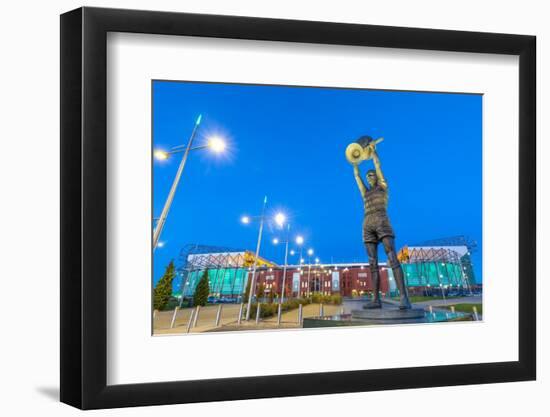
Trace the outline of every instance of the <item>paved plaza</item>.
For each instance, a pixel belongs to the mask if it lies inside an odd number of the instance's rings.
[[[298,309],[283,312],[280,325],[278,324],[276,315],[261,320],[257,324],[254,316],[248,322],[243,319],[239,325],[238,318],[241,304],[222,304],[221,308],[219,324],[215,325],[220,305],[210,305],[200,308],[196,323],[190,322],[193,308],[178,309],[173,326],[171,326],[174,315],[174,311],[157,312],[154,319],[154,335],[160,335],[190,333],[196,333],[243,330],[259,330],[283,328],[300,328],[301,326],[298,322]],[[438,299],[414,303],[415,307],[427,309],[431,306],[436,310],[445,309],[446,305],[461,304],[477,304],[482,302],[482,296],[469,296],[444,300]],[[359,299],[345,299],[342,305],[323,305],[323,315],[328,316],[351,313],[352,310],[360,309],[367,300],[363,298]],[[303,306],[303,318],[320,316],[320,304],[311,304]],[[398,305],[398,301],[390,299],[384,299],[385,303]]]
[[[283,313],[281,317],[281,325],[277,324],[277,315],[263,319],[261,319],[257,325],[253,316],[248,323],[243,319],[238,326],[238,316],[240,308],[240,304],[223,304],[221,313],[219,326],[216,326],[216,319],[219,305],[211,305],[200,308],[199,316],[195,327],[191,326],[189,332],[194,333],[213,331],[251,330],[284,328],[297,328],[301,327],[298,322],[298,309],[291,310]],[[186,308],[177,311],[176,318],[174,322],[174,326],[170,329],[174,311],[165,311],[156,313],[154,321],[154,335],[187,333],[188,324],[191,317],[191,311],[194,309]],[[303,317],[312,317],[319,316],[320,310],[320,304],[310,304],[303,307]],[[335,305],[323,305],[324,315],[333,315],[342,313],[343,306]]]

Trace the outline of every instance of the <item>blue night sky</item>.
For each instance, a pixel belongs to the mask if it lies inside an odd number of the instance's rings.
[[[477,282],[481,281],[482,209],[482,96],[478,95],[220,84],[153,81],[153,147],[167,150],[174,146],[186,144],[198,115],[204,115],[194,145],[204,144],[211,135],[223,136],[228,142],[227,152],[220,156],[204,149],[191,152],[161,237],[164,246],[154,252],[154,282],[158,281],[171,258],[177,261],[180,250],[185,244],[193,243],[255,250],[258,224],[243,225],[240,221],[242,214],[255,215],[260,213],[264,196],[268,196],[268,215],[281,210],[288,215],[291,225],[291,237],[301,234],[305,238],[304,251],[311,247],[322,262],[367,262],[362,240],[363,205],[353,175],[352,167],[344,157],[345,146],[363,135],[385,138],[378,148],[382,169],[389,186],[389,214],[396,236],[396,247],[442,237],[466,235],[478,242],[478,251],[472,255]],[[153,216],[159,216],[181,158],[181,153],[165,161],[155,161],[153,165]],[[265,229],[260,255],[282,264],[284,253],[283,245],[275,246],[270,241],[281,234],[271,223]],[[372,167],[372,160],[359,165],[363,175]],[[380,260],[385,260],[384,250],[379,246]],[[296,255],[289,263],[299,262]]]

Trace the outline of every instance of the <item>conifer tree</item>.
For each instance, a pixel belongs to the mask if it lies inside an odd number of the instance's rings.
[[[205,270],[195,290],[193,298],[193,304],[196,306],[201,305],[199,306],[204,306],[207,304],[208,298],[210,291],[209,285],[208,270]]]
[[[175,268],[173,260],[167,266],[164,274],[158,282],[154,290],[154,300],[153,298],[154,309],[159,310],[159,311],[164,309],[168,303],[172,295],[172,282],[176,275]]]

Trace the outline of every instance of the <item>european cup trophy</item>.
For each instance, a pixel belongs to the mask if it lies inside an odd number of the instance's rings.
[[[356,141],[348,145],[345,152],[346,158],[351,164],[358,164],[365,160],[371,159],[373,150],[377,144],[383,141],[383,138],[374,139],[368,136],[363,136]]]

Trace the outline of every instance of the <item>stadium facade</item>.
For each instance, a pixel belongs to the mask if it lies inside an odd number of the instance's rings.
[[[398,255],[403,267],[408,288],[412,294],[431,294],[443,291],[471,291],[475,284],[468,246],[405,246],[399,251]],[[192,296],[204,272],[208,271],[211,297],[229,302],[239,301],[246,288],[248,280],[252,278],[254,255],[251,251],[236,251],[226,250],[215,252],[216,248],[208,247],[211,251],[183,254],[183,265],[179,270],[179,282],[174,290],[174,296],[187,298]],[[334,264],[314,264],[288,265],[286,269],[285,297],[307,297],[314,293],[326,295],[339,294],[345,297],[361,296],[371,294],[373,289],[371,273],[368,263],[338,263]],[[283,284],[283,266],[258,256],[256,275],[256,284],[255,293],[262,289],[265,297],[279,297]],[[396,289],[391,268],[387,268],[385,263],[380,263],[381,293],[394,295]]]
[[[463,244],[459,246],[405,246],[398,253],[398,257],[403,267],[407,282],[409,287],[426,289],[449,286],[471,290],[472,287],[476,287],[476,283],[469,248]]]

